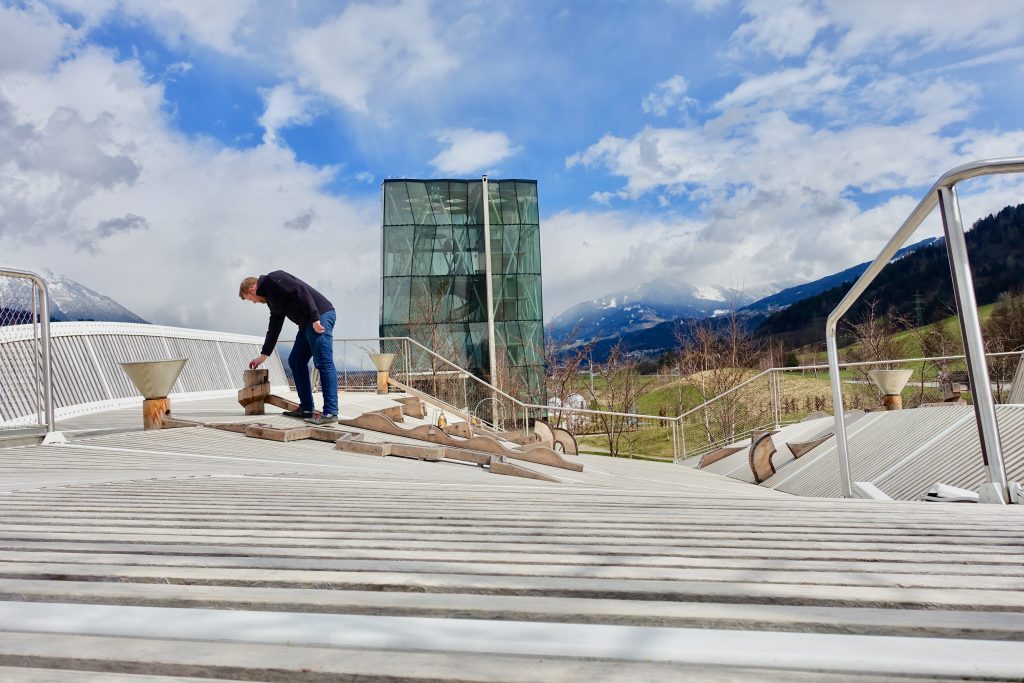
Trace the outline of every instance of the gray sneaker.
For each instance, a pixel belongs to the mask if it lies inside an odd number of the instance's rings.
[[[300,409],[295,409],[297,410],[286,411],[282,413],[282,415],[288,417],[304,419],[309,418],[314,416],[314,413],[311,411],[304,411]]]
[[[338,422],[338,415],[324,414],[322,415],[309,417],[304,420],[307,423],[319,426],[324,425],[334,424]]]

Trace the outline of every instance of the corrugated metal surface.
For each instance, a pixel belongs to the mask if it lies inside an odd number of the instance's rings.
[[[875,484],[893,498],[911,500],[923,495],[932,484],[939,482],[976,491],[980,485],[989,479],[988,472],[983,463],[974,414],[972,407],[963,407],[964,419],[959,420],[955,429],[942,434],[917,456],[888,471],[881,473]],[[996,405],[996,415],[999,426],[1006,473],[1009,480],[1024,480],[1024,405]]]
[[[935,434],[950,429],[952,423],[963,421],[965,410],[959,407],[939,408],[871,413],[857,424],[858,429],[851,430],[848,440],[848,450],[852,481],[873,481],[876,476],[916,449]],[[794,465],[796,470],[787,469],[765,482],[766,486],[795,495],[841,497],[842,491],[835,442],[830,442],[827,454],[808,463],[798,462]]]

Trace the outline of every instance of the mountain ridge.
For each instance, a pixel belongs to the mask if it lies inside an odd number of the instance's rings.
[[[46,280],[50,303],[50,318],[53,322],[76,321],[95,321],[140,323],[149,324],[145,320],[106,295],[101,294],[78,282],[46,268],[32,270]],[[31,320],[32,285],[30,281],[19,278],[0,277],[0,326],[27,323]]]

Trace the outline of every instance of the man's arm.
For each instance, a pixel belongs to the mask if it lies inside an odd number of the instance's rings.
[[[271,313],[269,321],[268,329],[263,346],[261,350],[261,354],[268,357],[273,351],[275,347],[282,329],[285,317],[284,313]]]

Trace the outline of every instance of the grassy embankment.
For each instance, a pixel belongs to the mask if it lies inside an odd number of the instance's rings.
[[[703,399],[697,385],[699,376],[650,378],[648,386],[636,403],[636,412],[648,415],[676,416],[702,403]],[[831,391],[827,371],[793,371],[783,374],[783,421],[797,420],[817,409],[831,410]],[[670,460],[672,456],[671,427],[654,427],[652,422],[652,428],[628,433],[620,439],[619,457],[637,457]],[[939,367],[930,363],[914,363],[909,366],[914,372],[903,393],[905,405],[941,400],[939,388],[927,385],[937,380]],[[844,392],[850,406],[874,406],[878,399],[877,391],[867,378],[866,370],[848,369],[840,373],[847,387]],[[921,339],[927,328],[940,324],[952,326],[955,334],[959,334],[955,316],[947,320],[896,334],[896,342],[902,345],[905,357],[919,357],[923,355]],[[605,435],[579,436],[581,452],[608,454],[608,441]],[[805,349],[796,353],[801,365],[826,364],[824,352]],[[745,398],[752,403],[767,403],[767,382],[754,382]],[[701,429],[687,425],[687,444],[698,448]],[[595,393],[601,397],[605,389],[603,378],[594,376]],[[983,321],[991,316],[995,303],[978,308]],[[744,381],[753,377],[759,372],[752,369],[744,373]],[[840,350],[841,356],[857,349],[854,344]],[[759,410],[767,410],[764,404]]]

